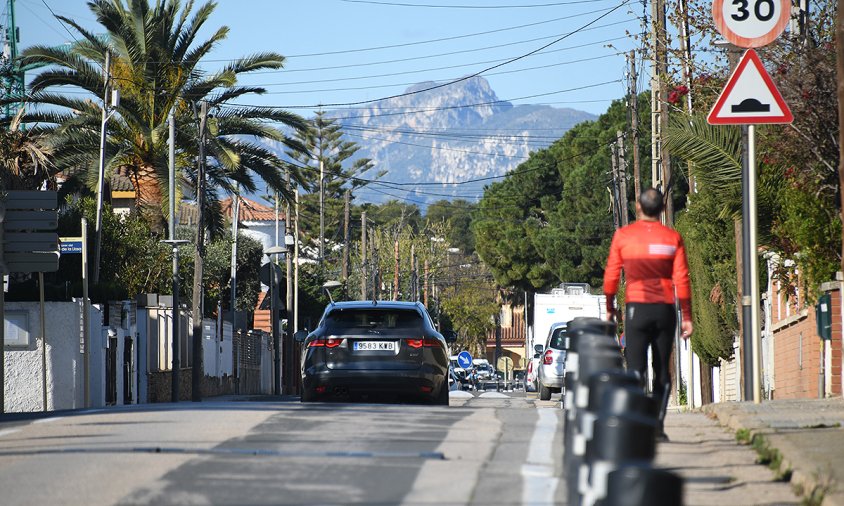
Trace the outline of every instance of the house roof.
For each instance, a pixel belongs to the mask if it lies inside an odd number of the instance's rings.
[[[115,170],[110,180],[111,191],[135,191],[134,185],[130,176],[130,172],[127,167],[121,166]]]
[[[273,208],[267,206],[240,196],[239,222],[275,222],[275,212]],[[195,203],[189,202],[181,202],[178,211],[178,216],[179,224],[184,225],[194,225],[198,222],[198,217]],[[228,198],[221,201],[220,203],[223,214],[231,221],[232,215],[232,198]],[[285,214],[281,209],[279,212],[279,220],[285,220]]]
[[[275,221],[275,210],[271,207],[240,196],[239,221]],[[221,201],[222,212],[230,219],[232,218],[232,197]],[[280,209],[278,219],[283,221],[285,217],[283,210]]]

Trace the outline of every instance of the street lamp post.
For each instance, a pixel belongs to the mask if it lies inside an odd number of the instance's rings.
[[[273,246],[264,251],[270,259],[270,278],[271,284],[270,288],[271,306],[271,331],[273,343],[273,359],[274,363],[273,390],[274,395],[281,395],[281,365],[280,342],[278,328],[278,309],[277,304],[279,285],[279,281],[276,275],[277,265],[275,256],[286,252],[286,248],[279,246]]]
[[[293,305],[293,291],[292,287],[293,281],[291,276],[292,264],[292,252],[295,245],[295,237],[288,233],[284,238],[286,251],[285,255],[286,265],[286,299],[287,323],[283,354],[283,358],[285,374],[284,388],[286,394],[295,394],[298,386],[294,370],[295,365],[294,356],[294,328],[292,315],[294,310]]]

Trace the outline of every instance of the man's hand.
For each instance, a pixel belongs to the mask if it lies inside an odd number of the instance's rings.
[[[683,320],[681,323],[681,337],[686,340],[690,338],[693,332],[693,325],[691,320]]]

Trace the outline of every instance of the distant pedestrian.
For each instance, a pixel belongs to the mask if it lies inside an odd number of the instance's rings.
[[[624,328],[626,345],[625,354],[628,370],[638,373],[644,387],[647,368],[647,348],[652,347],[653,386],[652,394],[659,404],[659,416],[658,439],[667,440],[664,430],[664,421],[671,385],[669,365],[677,323],[675,300],[679,302],[681,313],[681,336],[687,340],[693,332],[691,309],[691,293],[686,253],[682,238],[678,232],[661,224],[659,218],[664,206],[663,195],[658,189],[648,188],[642,192],[636,204],[638,221],[616,231],[613,237],[604,276],[604,288],[609,319],[616,319],[615,296],[617,292],[622,268],[626,278]]]

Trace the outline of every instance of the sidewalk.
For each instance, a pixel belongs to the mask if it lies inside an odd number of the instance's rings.
[[[844,398],[765,401],[759,404],[748,402],[735,402],[712,404],[694,412],[670,412],[665,420],[670,442],[659,444],[656,465],[673,470],[685,478],[686,505],[765,505],[798,504],[832,506],[844,506]],[[756,463],[765,459],[771,462],[767,467]],[[752,444],[737,445],[737,435],[740,440]]]

